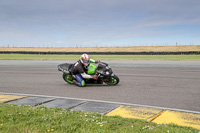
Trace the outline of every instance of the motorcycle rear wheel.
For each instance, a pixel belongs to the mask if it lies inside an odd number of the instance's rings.
[[[110,77],[108,78],[110,79],[106,79],[109,81],[104,81],[106,84],[111,85],[117,85],[119,82],[119,78],[115,75]]]
[[[74,84],[73,81],[73,76],[71,74],[63,73],[63,78],[66,82],[70,84]]]

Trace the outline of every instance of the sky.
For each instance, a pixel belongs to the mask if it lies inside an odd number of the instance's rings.
[[[125,46],[145,46],[180,45],[200,45],[200,0],[0,0],[0,46],[31,47],[86,47]]]

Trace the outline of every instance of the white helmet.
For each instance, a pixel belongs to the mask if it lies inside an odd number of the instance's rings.
[[[81,63],[85,66],[88,66],[90,63],[90,57],[86,54],[82,54],[84,55],[81,55],[80,59]]]

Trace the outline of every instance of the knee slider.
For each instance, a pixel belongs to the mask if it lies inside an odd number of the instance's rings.
[[[81,85],[84,86],[85,86],[85,82],[86,81],[82,80]]]

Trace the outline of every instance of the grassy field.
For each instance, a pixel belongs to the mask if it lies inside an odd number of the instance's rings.
[[[90,58],[98,60],[174,60],[178,61],[185,60],[196,60],[196,61],[200,60],[200,55],[90,55]],[[80,57],[80,55],[33,55],[29,54],[25,55],[26,54],[0,54],[0,60],[78,60]]]
[[[128,47],[77,47],[69,48],[65,47],[65,48],[56,47],[52,48],[52,47],[47,48],[41,47],[0,47],[0,51],[33,51],[54,52],[153,52],[171,52],[188,51],[200,51],[200,45],[187,45],[185,46],[146,46]]]
[[[0,51],[30,51],[57,52],[153,52],[169,52],[190,51],[200,51],[200,45],[193,45],[189,46],[151,46],[131,47],[88,47],[68,48],[47,48],[39,47],[41,48],[35,47],[0,47]],[[90,57],[94,59],[105,60],[200,60],[200,55],[90,55]],[[21,54],[0,54],[0,60],[78,60],[80,57],[80,55],[33,55],[29,54],[25,55]]]
[[[74,132],[83,133],[90,133],[88,132],[97,133],[109,133],[113,132],[118,133],[128,133],[132,132],[149,133],[189,133],[187,132],[195,133],[199,131],[189,127],[183,127],[172,124],[166,125],[168,124],[160,124],[149,122],[142,120],[133,119],[129,119],[118,117],[108,117],[104,115],[93,113],[89,113],[77,111],[64,110],[58,109],[52,109],[41,106],[42,107],[37,107],[21,106],[4,104],[0,103],[0,132],[3,133],[48,133],[52,132],[59,133],[70,133]]]

